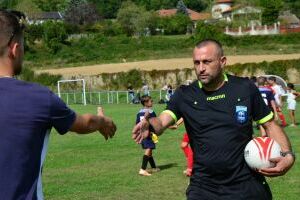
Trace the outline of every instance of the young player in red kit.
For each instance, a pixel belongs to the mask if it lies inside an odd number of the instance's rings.
[[[190,141],[187,133],[184,133],[181,145],[181,147],[185,155],[187,163],[187,168],[188,169],[184,170],[184,174],[186,174],[186,176],[190,176],[192,175],[193,163],[193,152],[190,146],[189,145]]]
[[[185,175],[190,177],[192,175],[193,163],[193,152],[189,144],[190,144],[190,142],[189,137],[187,133],[184,133],[181,143],[181,148],[183,151],[186,158],[187,166],[186,171],[185,169],[183,173],[185,174]],[[181,117],[176,123],[176,124],[168,128],[174,129],[177,129],[179,125],[183,123],[183,119]]]

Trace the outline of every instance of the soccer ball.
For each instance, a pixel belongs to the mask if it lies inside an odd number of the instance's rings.
[[[269,159],[272,158],[280,157],[281,155],[281,150],[280,146],[274,139],[267,137],[256,137],[251,140],[246,146],[244,152],[244,156],[245,160],[249,167],[255,170],[266,168],[274,167],[275,163],[270,162]]]

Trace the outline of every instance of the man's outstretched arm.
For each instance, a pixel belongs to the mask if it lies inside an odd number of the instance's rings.
[[[76,114],[76,118],[70,129],[70,131],[75,132],[81,134],[85,134],[93,132],[98,131],[104,136],[106,140],[113,137],[116,131],[116,126],[112,120],[108,117],[105,116],[101,107],[98,107],[98,113],[97,115],[89,114],[85,114],[79,115],[81,114]]]

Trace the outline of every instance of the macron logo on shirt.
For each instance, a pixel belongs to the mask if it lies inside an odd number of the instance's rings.
[[[207,97],[207,101],[213,101],[221,99],[225,99],[226,97],[226,95],[224,94],[220,94],[222,95],[219,95],[211,97]]]

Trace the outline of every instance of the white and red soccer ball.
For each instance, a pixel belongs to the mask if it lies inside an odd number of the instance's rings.
[[[276,165],[268,160],[271,158],[275,158],[281,156],[281,150],[280,146],[274,139],[267,137],[256,137],[251,140],[246,146],[244,152],[244,156],[245,160],[249,167],[255,170],[259,169],[266,168],[274,167]]]

